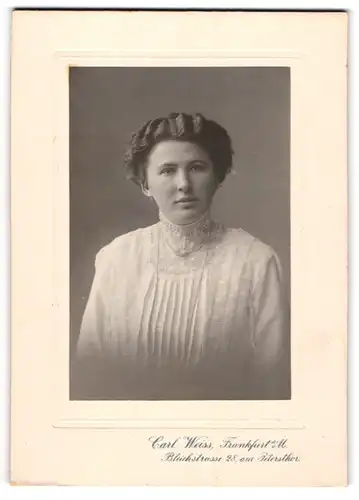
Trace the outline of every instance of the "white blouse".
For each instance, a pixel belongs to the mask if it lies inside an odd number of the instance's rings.
[[[96,272],[83,318],[77,349],[78,356],[74,365],[75,399],[217,400],[226,399],[286,399],[290,397],[289,339],[288,316],[282,289],[281,267],[276,253],[268,246],[241,229],[229,229],[206,218],[189,226],[174,226],[162,216],[157,224],[131,232],[117,238],[99,252],[96,258]]]

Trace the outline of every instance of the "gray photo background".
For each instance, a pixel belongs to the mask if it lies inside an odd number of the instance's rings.
[[[230,227],[241,227],[271,246],[277,251],[283,266],[288,298],[290,289],[290,69],[285,67],[205,67],[189,68],[73,67],[70,71],[70,325],[71,338],[70,355],[74,352],[81,321],[94,273],[94,261],[96,252],[115,237],[134,229],[152,224],[157,221],[157,211],[152,202],[145,198],[138,187],[124,178],[123,159],[125,146],[132,132],[148,119],[174,111],[199,112],[217,121],[227,129],[233,141],[235,174],[230,174],[215,196],[212,215]]]

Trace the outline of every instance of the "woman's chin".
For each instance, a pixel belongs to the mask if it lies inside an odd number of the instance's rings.
[[[175,214],[174,213],[173,217],[169,219],[174,223],[179,225],[183,225],[190,224],[197,221],[198,220],[202,217],[203,213],[197,210],[188,208],[187,209],[183,209]]]

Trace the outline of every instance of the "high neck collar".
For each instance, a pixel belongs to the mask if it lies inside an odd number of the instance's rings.
[[[206,212],[201,218],[194,222],[189,224],[183,225],[174,224],[169,220],[160,212],[159,214],[160,224],[164,238],[168,246],[179,256],[186,256],[199,249],[205,244],[210,241],[214,234],[216,228],[216,224],[212,220],[209,212]]]
[[[176,235],[180,237],[204,236],[210,232],[212,224],[212,222],[209,211],[204,214],[197,220],[189,224],[179,225],[181,224],[175,224],[165,217],[162,212],[159,212],[159,217],[161,225],[165,231]]]

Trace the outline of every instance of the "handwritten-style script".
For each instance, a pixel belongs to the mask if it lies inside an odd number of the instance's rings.
[[[226,436],[216,441],[205,435],[183,436],[178,436],[169,438],[163,435],[153,435],[148,438],[149,443],[153,450],[160,454],[162,462],[231,462],[235,463],[252,462],[296,462],[300,461],[300,457],[290,451],[287,438],[275,439],[243,439],[238,436]]]

